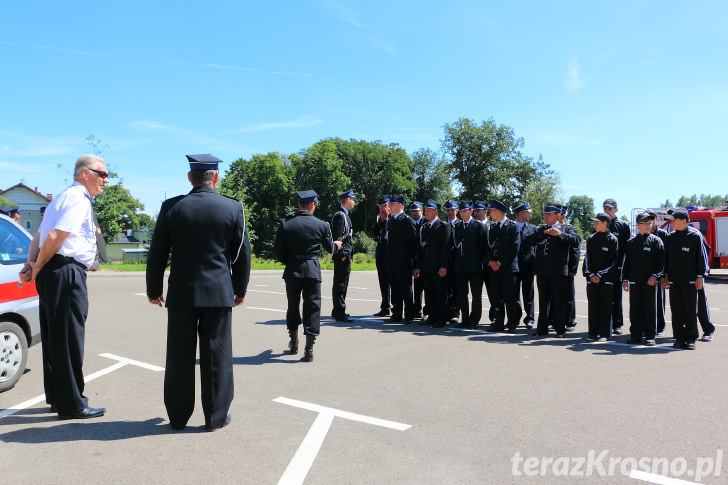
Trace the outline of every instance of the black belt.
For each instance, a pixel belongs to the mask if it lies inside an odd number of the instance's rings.
[[[318,258],[318,254],[313,254],[315,255],[295,255],[291,258],[294,260],[317,260]]]
[[[87,266],[71,257],[59,254],[55,254],[48,262],[53,264],[58,267],[68,264],[75,264],[87,271]]]

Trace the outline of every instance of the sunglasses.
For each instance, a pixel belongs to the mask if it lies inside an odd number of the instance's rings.
[[[94,169],[87,169],[97,174],[99,177],[103,179],[108,178],[109,175],[108,172],[98,170]]]

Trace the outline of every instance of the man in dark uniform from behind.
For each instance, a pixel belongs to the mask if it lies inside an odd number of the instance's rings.
[[[492,200],[489,206],[489,214],[493,222],[488,233],[488,242],[485,246],[484,264],[488,266],[488,276],[490,281],[493,300],[490,305],[495,305],[496,310],[494,323],[490,326],[489,331],[503,331],[506,327],[508,332],[513,333],[520,322],[522,311],[518,297],[516,281],[519,268],[517,255],[520,247],[520,235],[517,224],[506,217],[507,207],[500,200]]]
[[[516,287],[517,294],[522,296],[523,309],[525,314],[523,322],[527,329],[531,329],[535,325],[534,284],[535,252],[534,246],[525,242],[526,237],[535,232],[536,226],[530,223],[531,213],[531,207],[527,202],[516,207],[513,212],[516,214],[516,223],[519,229],[521,243],[518,252],[518,266],[519,270],[517,274]]]
[[[569,250],[581,243],[578,234],[573,226],[559,224],[560,210],[552,203],[548,203],[543,210],[545,224],[539,225],[534,233],[526,237],[526,243],[536,245],[536,263],[535,268],[539,297],[539,317],[537,323],[537,330],[531,335],[538,336],[548,335],[549,313],[553,311],[554,319],[554,327],[557,337],[563,338],[568,317],[566,313],[566,301],[568,293],[568,264]]]
[[[587,239],[584,263],[582,268],[583,274],[586,279],[586,289],[588,304],[588,340],[594,340],[605,341],[611,337],[611,321],[613,297],[613,287],[619,277],[617,271],[616,259],[618,251],[618,242],[616,238],[608,229],[610,218],[606,213],[599,213],[592,219],[595,232]]]
[[[341,242],[341,248],[334,250],[332,257],[334,268],[332,288],[332,296],[333,304],[332,317],[338,321],[347,323],[354,322],[346,312],[346,305],[345,300],[350,276],[353,253],[352,238],[353,232],[350,213],[354,206],[356,197],[353,190],[347,190],[338,195],[342,206],[333,215],[331,224],[332,240]]]
[[[291,355],[297,354],[299,341],[298,336],[298,328],[302,323],[306,339],[305,350],[301,361],[310,363],[313,359],[313,348],[316,337],[320,334],[321,274],[319,260],[319,252],[322,247],[327,252],[332,253],[335,247],[340,250],[342,246],[342,241],[333,242],[329,224],[313,216],[318,198],[317,192],[311,190],[297,192],[298,212],[281,220],[277,230],[273,250],[275,257],[286,266],[283,275],[285,283],[288,305],[286,320],[290,340],[289,347]],[[300,303],[303,296],[303,312],[300,311]]]
[[[643,343],[648,346],[654,346],[657,327],[657,291],[664,267],[664,247],[662,241],[656,236],[650,233],[652,228],[652,220],[651,215],[645,212],[637,215],[636,221],[638,233],[629,240],[626,247],[621,278],[623,290],[629,292],[630,314],[630,339],[626,342],[634,345]]]
[[[483,259],[486,229],[484,225],[472,218],[472,204],[468,201],[462,201],[459,206],[459,212],[461,216],[461,223],[455,226],[455,233],[452,237],[455,246],[451,271],[455,273],[457,284],[457,293],[459,297],[458,306],[461,312],[462,320],[457,326],[458,328],[477,329],[482,315]],[[468,299],[468,288],[472,297],[472,308]]]
[[[613,198],[608,198],[603,203],[603,211],[610,216],[611,220],[609,227],[609,231],[617,237],[619,245],[617,259],[618,271],[621,275],[621,268],[624,257],[624,253],[627,241],[630,239],[631,233],[629,225],[627,222],[619,220],[616,215],[618,211],[617,203]],[[622,334],[623,319],[622,296],[622,290],[619,285],[615,285],[614,292],[612,323],[612,330],[614,334]]]
[[[425,216],[427,220],[421,227],[419,233],[419,243],[413,273],[415,280],[422,279],[425,293],[425,302],[429,312],[426,324],[430,324],[434,328],[441,328],[446,326],[448,317],[447,298],[447,279],[450,262],[450,237],[451,225],[438,219],[439,206],[432,199],[425,204]]]
[[[413,288],[414,318],[423,318],[423,316],[427,314],[426,306],[423,306],[423,286],[422,279],[413,279]],[[409,207],[410,216],[415,224],[416,233],[419,234],[420,229],[427,219],[423,216],[423,203],[414,200]]]
[[[378,213],[375,224],[374,233],[376,243],[375,254],[375,261],[381,297],[380,311],[372,315],[379,317],[389,317],[391,306],[390,299],[390,288],[387,265],[387,250],[386,229],[387,221],[390,212],[389,207],[390,195],[383,195],[378,198]]]
[[[202,406],[207,431],[213,431],[230,423],[229,408],[233,398],[233,373],[231,323],[232,307],[243,303],[250,275],[250,248],[242,202],[215,193],[220,159],[208,154],[187,156],[190,167],[188,178],[193,187],[189,193],[166,200],[161,207],[150,246],[146,273],[147,295],[150,303],[161,306],[164,302],[168,313],[167,350],[164,389],[164,400],[172,429],[184,429],[194,409],[195,383],[195,361],[198,335],[199,343]],[[172,255],[166,302],[163,296],[163,278],[170,251]]]
[[[403,210],[405,201],[403,196],[393,194],[390,198],[390,216],[387,222],[386,236],[388,244],[387,259],[393,309],[389,322],[411,324],[415,314],[413,296],[412,270],[417,246],[417,236],[414,223],[410,217]]]
[[[689,214],[685,208],[675,208],[673,213],[667,216],[673,230],[666,239],[665,246],[665,271],[661,282],[665,288],[669,290],[672,318],[673,335],[676,341],[672,347],[690,350],[695,350],[695,342],[698,338],[697,317],[697,292],[703,287],[704,279],[708,272],[708,257],[699,235],[688,230]]]

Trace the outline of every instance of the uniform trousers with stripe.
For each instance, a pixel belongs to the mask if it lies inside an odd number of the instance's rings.
[[[630,308],[629,312],[631,341],[638,342],[644,337],[646,339],[654,339],[657,329],[657,294],[658,284],[651,286],[646,283],[637,283],[629,282],[629,298]]]
[[[677,283],[669,282],[669,296],[672,318],[673,335],[676,340],[681,343],[696,341],[698,337],[697,318],[697,291],[694,283]]]
[[[611,320],[614,290],[614,286],[612,282],[606,282],[602,280],[598,283],[594,283],[588,280],[586,289],[588,304],[588,335],[593,338],[600,337],[607,338],[611,338]]]

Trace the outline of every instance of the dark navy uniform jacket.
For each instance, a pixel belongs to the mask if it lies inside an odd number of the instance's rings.
[[[617,265],[618,247],[618,241],[616,236],[609,232],[595,232],[587,239],[584,263],[582,269],[584,275],[588,279],[595,275],[600,278],[602,282],[615,282],[619,274]]]
[[[461,273],[478,271],[482,271],[483,263],[484,245],[487,244],[485,226],[477,220],[471,218],[467,224],[463,220],[453,226],[451,237],[454,243],[452,269],[454,272]]]
[[[352,236],[353,232],[352,227],[352,223],[349,214],[346,213],[342,207],[339,210],[335,212],[332,218],[331,228],[332,238],[335,241],[342,241],[342,246],[340,250],[334,250],[335,259],[336,258],[346,257],[348,261],[351,261],[353,255]]]
[[[374,238],[376,242],[375,257],[376,261],[380,261],[381,258],[386,258],[387,248],[387,241],[385,237],[386,231],[386,224],[387,220],[382,220],[378,214],[377,216],[376,223],[374,229]]]
[[[283,279],[290,278],[309,278],[321,281],[320,265],[318,257],[321,246],[330,254],[333,250],[333,241],[329,224],[315,217],[310,211],[299,210],[297,214],[282,219],[277,230],[273,250],[275,258],[286,265],[283,275]]]
[[[521,243],[520,232],[516,223],[510,219],[506,219],[500,225],[500,229],[498,229],[498,223],[493,222],[488,229],[487,242],[485,249],[484,261],[486,265],[490,261],[497,261],[500,265],[499,271],[511,273],[519,271],[518,261],[517,257]]]
[[[536,257],[534,244],[529,244],[525,241],[526,237],[532,234],[536,231],[536,226],[528,222],[524,222],[520,232],[520,236],[521,242],[518,253],[518,266],[520,272],[528,272],[533,273],[535,266],[535,261]]]
[[[551,226],[543,224],[538,226],[534,233],[526,237],[526,243],[536,245],[536,257],[535,274],[540,275],[561,275],[565,276],[569,274],[569,249],[580,245],[580,239],[575,228],[568,224],[558,225],[561,232],[561,236],[553,236],[547,235],[543,232]]]
[[[234,307],[234,296],[245,297],[249,279],[251,251],[246,230],[242,202],[217,194],[211,187],[199,186],[193,188],[189,193],[166,200],[162,205],[155,227],[148,256],[146,277],[148,298],[157,298],[163,294],[163,275],[171,251],[171,265],[166,302],[167,308]]]
[[[402,211],[396,218],[390,215],[386,223],[387,241],[387,266],[395,268],[411,268],[416,254],[417,242],[417,236],[414,221]]]
[[[450,242],[451,228],[449,223],[444,222],[438,218],[433,223],[431,227],[428,221],[421,226],[419,236],[419,244],[415,263],[414,267],[419,268],[421,272],[431,273],[439,271],[440,268],[449,268],[450,264]]]
[[[662,274],[664,269],[665,255],[663,243],[658,236],[651,234],[643,235],[638,233],[629,240],[626,247],[621,279],[623,281],[644,284],[653,276],[658,279]]]
[[[630,228],[628,223],[615,218],[610,221],[609,227],[609,231],[617,237],[619,245],[617,263],[620,268],[623,260],[627,242],[631,236]]]
[[[673,231],[667,237],[665,243],[665,273],[670,283],[694,283],[697,277],[706,277],[709,271],[708,256],[702,243],[699,233],[687,230]]]

